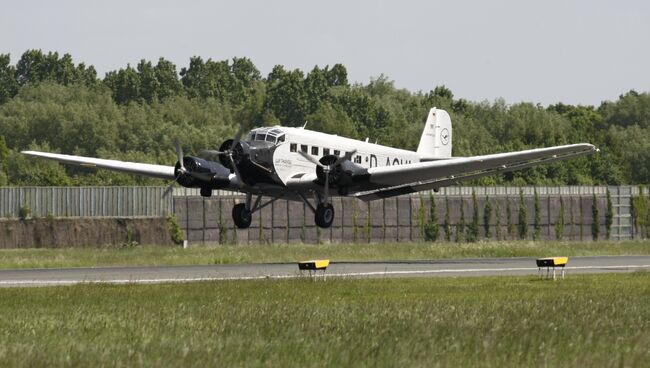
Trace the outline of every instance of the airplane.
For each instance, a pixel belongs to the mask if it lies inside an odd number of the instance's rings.
[[[170,180],[165,196],[176,183],[189,188],[200,188],[200,196],[209,197],[218,189],[245,193],[245,202],[233,205],[232,216],[237,228],[248,228],[252,221],[252,214],[279,199],[304,202],[313,213],[316,225],[322,228],[330,228],[335,215],[330,199],[334,196],[349,196],[368,201],[440,188],[479,177],[512,171],[598,152],[593,144],[583,143],[469,157],[452,157],[452,127],[450,115],[444,110],[433,107],[428,113],[417,151],[399,149],[324,133],[301,128],[278,126],[255,128],[242,140],[243,127],[234,137],[223,142],[218,150],[203,150],[201,156],[184,155],[179,141],[174,142],[178,161],[173,166],[157,165],[34,151],[21,151],[24,154],[69,164],[106,169]],[[217,156],[218,162],[204,158]],[[261,203],[263,197],[267,197],[266,202]]]

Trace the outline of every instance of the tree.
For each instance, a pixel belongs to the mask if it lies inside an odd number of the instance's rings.
[[[536,188],[534,188],[534,227],[533,240],[538,240],[540,239],[541,227],[541,209],[539,196],[537,192]]]
[[[486,201],[484,207],[483,223],[484,227],[485,237],[488,239],[490,239],[492,235],[490,230],[490,226],[492,215],[492,206],[490,202],[489,197],[486,197]],[[500,226],[500,222],[497,214],[497,219],[498,225],[496,226]]]
[[[515,232],[515,228],[512,216],[512,212],[510,200],[506,197],[506,207],[507,227],[507,233],[509,238],[512,239],[514,236]]]
[[[437,214],[436,205],[435,200],[432,194],[430,194],[430,200],[429,217],[424,229],[425,239],[426,241],[430,241],[434,242],[437,240],[439,233],[439,228]]]
[[[565,220],[565,210],[564,201],[562,197],[560,197],[560,206],[558,216],[556,220],[555,227],[555,235],[557,240],[562,240],[564,236]]]
[[[329,89],[327,77],[327,71],[319,68],[316,65],[306,77],[304,81],[304,85],[307,101],[307,109],[308,113],[312,113],[316,111],[324,100],[325,99]]]
[[[592,231],[592,237],[593,241],[598,240],[600,229],[600,223],[598,206],[598,202],[595,193],[592,196]]]
[[[496,216],[495,223],[495,229],[496,229],[495,233],[497,241],[499,241],[503,239],[502,234],[502,230],[501,225],[502,227],[501,218],[501,211],[498,199],[495,204],[495,218]]]
[[[464,240],[465,225],[464,202],[462,197],[460,197],[460,218],[458,223],[456,227],[456,241],[460,243]]]
[[[344,87],[349,87],[347,76],[347,71],[345,67],[341,64],[336,63],[330,70],[326,66],[325,72],[326,70],[326,76],[328,84],[331,87],[339,86]]]
[[[276,65],[267,78],[267,96],[265,108],[273,112],[276,117],[284,124],[291,126],[300,126],[304,124],[307,111],[308,103],[307,97],[304,86],[304,76],[301,70],[286,71],[281,65]]]
[[[445,212],[444,221],[443,225],[445,233],[445,240],[450,243],[451,239],[452,231],[450,217],[450,212],[449,201],[447,196],[445,196]]]
[[[140,96],[145,102],[150,103],[158,100],[158,92],[160,88],[160,84],[157,78],[156,73],[153,66],[151,62],[145,60],[143,58],[137,66],[137,68],[140,84]]]
[[[528,231],[527,208],[524,198],[523,194],[523,190],[520,190],[520,198],[518,218],[518,230],[519,238],[523,240],[527,239]]]
[[[162,100],[175,96],[179,96],[182,91],[182,83],[180,82],[176,67],[173,63],[160,57],[157,64],[154,68],[154,73],[158,84],[157,97]]]
[[[6,102],[11,98],[15,96],[18,90],[18,84],[15,79],[15,75],[16,71],[14,67],[10,63],[10,54],[0,54],[0,105]]]
[[[478,240],[479,230],[479,212],[477,200],[475,191],[472,189],[472,220],[468,227],[467,232],[467,241],[471,242],[475,242]]]
[[[141,97],[141,82],[139,73],[129,65],[125,69],[121,69],[117,72],[111,72],[107,73],[104,79],[104,84],[108,86],[112,91],[115,102],[119,104],[127,104],[130,102],[138,102]]]
[[[606,193],[606,197],[607,205],[605,217],[606,235],[606,239],[609,240],[611,233],[611,227],[613,223],[613,206],[611,198],[611,194],[609,188],[607,188]]]

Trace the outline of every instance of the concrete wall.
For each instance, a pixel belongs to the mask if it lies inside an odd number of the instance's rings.
[[[39,219],[19,220],[0,220],[0,248],[80,247],[93,246],[110,246],[129,245],[134,242],[140,244],[173,245],[168,225],[167,218],[118,218],[66,219],[43,218]]]
[[[249,229],[237,229],[231,218],[231,211],[234,204],[243,202],[243,197],[218,197],[204,198],[196,196],[176,197],[174,203],[176,217],[190,244],[211,243],[298,243],[381,242],[407,242],[423,240],[423,226],[429,219],[431,195],[404,196],[369,202],[365,202],[350,198],[334,198],[333,203],[336,215],[334,223],[330,229],[320,229],[315,226],[312,211],[301,202],[276,201],[253,215],[253,221]],[[592,240],[592,212],[593,194],[558,195],[547,193],[539,194],[540,218],[540,239],[556,239],[556,224],[560,211],[560,200],[564,201],[565,221],[563,240]],[[492,215],[489,223],[490,239],[519,239],[518,224],[520,198],[517,192],[511,193],[475,196],[479,212],[479,239],[486,239],[484,224],[484,212],[486,200],[492,204]],[[449,204],[449,217],[452,230],[451,240],[455,240],[461,217],[461,205],[464,212],[464,223],[469,226],[473,216],[473,200],[470,190],[469,194],[460,192],[456,194],[433,194],[440,231],[439,240],[445,237],[443,226],[446,212],[446,200]],[[526,190],[523,197],[527,215],[528,239],[532,239],[535,231],[535,207],[534,190]],[[605,220],[607,201],[604,192],[596,196],[600,237],[604,239],[606,231]],[[511,222],[514,232],[508,233],[507,205],[511,208]],[[500,219],[500,225],[497,230],[497,215]]]

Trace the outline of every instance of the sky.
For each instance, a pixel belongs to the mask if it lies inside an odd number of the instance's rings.
[[[650,0],[591,1],[564,0],[528,1],[517,0],[460,1],[367,1],[339,0],[317,1],[302,0],[251,1],[81,0],[36,1],[22,0],[4,3],[0,15],[0,53],[10,53],[14,65],[25,50],[32,49],[71,54],[74,61],[94,65],[102,78],[105,72],[137,64],[140,59],[157,61],[160,56],[173,61],[179,70],[194,56],[219,60],[248,56],[265,76],[278,64],[307,71],[315,67],[342,63],[347,68],[349,80],[365,84],[383,74],[399,88],[427,92],[439,85],[447,85],[456,97],[474,101],[492,101],[502,97],[509,104],[525,101],[546,105],[556,103],[598,105],[605,100],[614,100],[632,88],[640,92],[650,90]]]

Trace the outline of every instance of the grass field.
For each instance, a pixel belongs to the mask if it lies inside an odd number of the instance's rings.
[[[454,243],[332,244],[309,245],[299,244],[284,245],[216,246],[202,246],[185,249],[178,247],[139,246],[119,248],[8,249],[0,250],[0,268],[35,268],[111,266],[126,265],[179,265],[277,262],[293,262],[314,258],[326,258],[337,261],[400,260],[460,258],[517,257],[609,255],[650,255],[650,241],[629,241],[622,242],[487,242],[458,244]]]
[[[575,276],[556,282],[527,277],[445,278],[334,280],[315,282],[307,280],[210,282],[137,286],[85,285],[66,287],[0,289],[0,366],[362,366],[471,366],[500,367],[505,366],[648,367],[650,355],[650,273]]]

